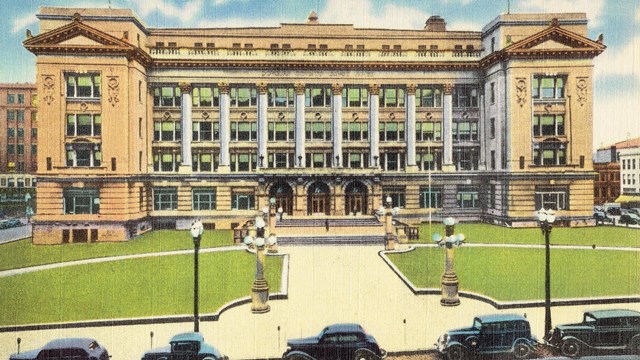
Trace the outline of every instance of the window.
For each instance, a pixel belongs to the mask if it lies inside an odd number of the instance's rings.
[[[294,122],[287,122],[280,121],[276,122],[268,122],[268,141],[295,141],[294,132]]]
[[[101,148],[100,144],[95,144],[87,142],[66,143],[66,165],[69,167],[97,167],[101,166]]]
[[[20,143],[18,144],[17,145],[17,155],[24,155],[24,151],[25,147],[24,144]]]
[[[293,152],[277,152],[268,154],[267,166],[273,168],[294,168],[294,158],[295,156]]]
[[[405,107],[405,90],[403,86],[396,86],[386,85],[381,87],[380,91],[379,102],[379,107]]]
[[[14,121],[16,118],[16,111],[12,110],[7,110],[7,121]]]
[[[495,104],[495,84],[496,83],[492,82],[490,84],[490,102],[491,104]]]
[[[386,205],[387,201],[387,197],[391,197],[391,206],[394,207],[401,207],[399,208],[405,207],[405,196],[406,190],[404,186],[391,186],[389,187],[383,187],[382,192],[383,196],[382,203]]]
[[[533,115],[533,132],[534,136],[561,136],[565,135],[565,131],[564,114],[559,114],[555,115]]]
[[[23,94],[18,94],[17,96],[18,104],[24,104],[25,102],[25,95]]]
[[[442,86],[438,85],[431,85],[429,86],[421,86],[416,89],[416,107],[442,107]]]
[[[352,121],[350,122],[343,122],[342,127],[342,136],[344,141],[364,141],[368,140],[368,122],[360,122]]]
[[[19,122],[23,122],[25,119],[25,114],[24,110],[17,110],[16,114],[17,116],[17,121]]]
[[[342,103],[343,107],[366,108],[368,107],[368,87],[360,85],[344,85],[342,92]]]
[[[569,210],[568,198],[569,200],[569,194],[568,187],[554,186],[556,187],[546,186],[537,186],[535,192],[535,203],[536,209],[545,208],[543,209],[560,210]]]
[[[192,141],[196,142],[213,141],[219,140],[219,122],[203,121],[195,121],[192,125]]]
[[[379,122],[379,141],[403,141],[405,138],[405,122],[394,122],[389,121],[385,122]]]
[[[496,133],[496,123],[495,118],[491,118],[490,121],[490,137],[491,139],[495,139]]]
[[[31,146],[31,155],[37,155],[37,145],[33,144]]]
[[[404,153],[397,152],[393,151],[388,151],[390,152],[385,152],[380,154],[380,163],[383,169],[389,171],[399,171],[404,170],[405,166],[405,158]]]
[[[66,136],[101,136],[101,114],[67,114],[67,123]]]
[[[490,196],[489,200],[490,202],[489,206],[491,209],[495,209],[496,207],[497,190],[497,186],[494,184],[490,184]]]
[[[233,192],[231,201],[233,210],[251,210],[255,209],[255,195],[252,193],[237,192]]]
[[[420,189],[419,198],[420,208],[442,208],[442,188],[436,187],[421,186]]]
[[[452,124],[452,133],[453,139],[459,141],[478,141],[478,123],[475,121],[454,121]]]
[[[478,94],[477,89],[475,85],[455,85],[453,89],[453,97],[452,99],[453,103],[453,107],[478,107]]]
[[[279,86],[273,86],[268,89],[268,102],[269,106],[274,107],[293,107],[294,105],[295,94],[294,89],[292,85],[281,85]]]
[[[216,188],[192,188],[192,210],[216,210]]]
[[[369,159],[369,153],[361,153],[355,152],[351,153],[347,152],[342,153],[343,163],[343,167],[348,168],[367,168]]]
[[[234,121],[230,123],[231,130],[230,137],[230,141],[257,141],[257,123],[255,122],[242,121],[238,122]]]
[[[217,170],[219,163],[219,155],[216,153],[198,153],[192,155],[192,170],[195,172],[211,172]]]
[[[63,191],[63,214],[98,214],[99,212],[100,202],[99,189],[83,188],[65,188]]]
[[[317,121],[309,121],[305,123],[305,139],[311,141],[331,141],[331,134],[332,126],[331,122]]]
[[[308,151],[305,155],[305,162],[307,168],[325,168],[331,167],[332,162],[332,154],[328,152],[326,153],[321,152],[313,153],[308,153]]]
[[[7,147],[7,153],[8,155],[12,155],[15,154],[15,145],[13,144],[8,144]]]
[[[537,99],[563,99],[565,96],[564,91],[566,80],[566,76],[562,75],[558,76],[550,76],[534,75],[532,83],[532,98]]]
[[[14,104],[15,102],[15,94],[13,94],[9,93],[8,95],[7,93],[7,104]]]
[[[179,87],[175,86],[163,86],[154,88],[154,106],[161,107],[177,107],[181,106],[181,91]]]
[[[235,172],[244,171],[251,171],[257,169],[257,155],[254,153],[232,153],[230,157],[230,170]]]
[[[210,85],[199,85],[193,87],[192,92],[192,105],[195,107],[215,107],[219,106],[219,90],[216,86]]]
[[[155,172],[173,172],[178,171],[179,166],[181,163],[181,155],[169,152],[160,152],[153,155],[153,164]]]
[[[177,209],[177,187],[157,187],[153,189],[154,207],[154,211],[173,210]]]
[[[31,138],[33,139],[37,139],[37,128],[32,128],[31,131]]]
[[[100,74],[95,73],[91,74],[66,74],[66,94],[67,98],[100,98],[101,94],[101,79]]]
[[[534,164],[537,165],[547,166],[562,165],[566,165],[566,145],[564,142],[553,140],[549,140],[534,144]]]
[[[305,107],[331,107],[331,86],[327,85],[312,85],[305,88]]]
[[[154,121],[154,141],[181,141],[181,126],[180,122],[168,121]]]
[[[17,129],[17,137],[20,138],[24,138],[24,128],[20,127],[18,128]]]
[[[479,158],[479,147],[461,147],[454,149],[453,157],[453,161],[455,165],[457,170],[461,171],[478,170]]]
[[[7,137],[10,138],[14,138],[16,133],[16,129],[14,128],[7,128]]]
[[[490,166],[491,170],[495,170],[496,168],[496,154],[495,150],[491,150],[490,161]]]
[[[474,187],[459,187],[456,195],[457,203],[458,208],[475,208],[479,207],[478,193],[478,189]]]
[[[416,158],[417,165],[419,170],[423,171],[434,170],[440,170],[442,166],[442,148],[428,148],[426,149],[417,149]]]
[[[232,85],[230,88],[230,106],[235,107],[255,107],[257,104],[257,91],[255,87],[246,85]]]

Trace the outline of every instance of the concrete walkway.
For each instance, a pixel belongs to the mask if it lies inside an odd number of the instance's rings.
[[[431,348],[438,336],[448,329],[470,325],[475,315],[501,312],[485,303],[464,298],[459,307],[447,308],[439,306],[439,296],[415,296],[377,255],[381,248],[372,246],[324,246],[302,247],[280,247],[281,252],[290,254],[289,269],[289,298],[285,300],[271,301],[271,310],[268,314],[255,315],[250,312],[250,305],[239,306],[222,313],[218,322],[201,322],[201,331],[207,340],[233,359],[278,358],[285,351],[287,338],[316,335],[325,325],[337,322],[358,322],[377,338],[382,347],[389,351],[399,351]],[[154,332],[153,347],[164,346],[173,334],[192,330],[192,323],[143,325],[15,332],[0,334],[0,359],[5,359],[16,350],[16,338],[21,337],[23,350],[36,348],[56,337],[95,337],[111,352],[113,360],[138,359],[144,351],[151,347],[150,331]],[[608,306],[604,305],[554,308],[552,313],[554,324],[579,321],[584,310],[601,308],[620,307],[640,310],[640,304]],[[528,315],[534,332],[541,338],[544,325],[544,308],[518,309]],[[251,284],[246,284],[248,293]]]

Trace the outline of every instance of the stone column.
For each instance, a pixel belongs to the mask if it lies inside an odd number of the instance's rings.
[[[257,167],[267,168],[268,157],[267,150],[268,129],[267,114],[268,103],[267,88],[267,84],[261,83],[257,85],[258,98],[257,105],[257,138],[258,142],[257,163],[258,161]]]
[[[369,163],[370,167],[380,168],[379,147],[379,97],[380,87],[376,84],[371,84],[369,88],[369,125],[370,147],[370,156]]]
[[[192,99],[191,92],[192,88],[190,83],[181,83],[179,84],[181,91],[181,154],[182,160],[179,169],[179,173],[192,173],[192,151],[191,147],[192,135]]]
[[[342,88],[343,88],[342,84],[332,84],[332,101],[331,105],[332,109],[332,123],[333,145],[333,157],[332,161],[334,165],[333,167],[341,167],[342,147]]]
[[[406,117],[406,153],[407,155],[406,172],[417,172],[418,168],[416,162],[416,108],[415,104],[416,88],[416,84],[410,84],[407,86]]]
[[[220,146],[219,165],[218,172],[226,173],[230,172],[230,104],[229,85],[226,83],[219,83],[218,86],[220,95],[219,114],[219,136]]]
[[[298,83],[294,84],[295,94],[295,163],[295,167],[305,167],[305,97],[304,93],[305,89],[305,84]]]
[[[453,163],[453,136],[452,132],[453,114],[453,104],[452,100],[453,84],[449,83],[444,84],[443,115],[443,127],[442,131],[443,135],[443,163],[442,168],[443,172],[451,172],[455,171],[455,167]]]

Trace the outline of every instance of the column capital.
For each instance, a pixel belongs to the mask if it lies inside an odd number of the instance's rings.
[[[443,86],[443,91],[445,95],[452,95],[453,91],[453,87],[454,87],[453,83],[445,83]]]
[[[179,82],[179,87],[182,93],[190,93],[192,89],[192,87],[190,83],[185,82],[181,82],[180,84]]]
[[[261,82],[256,84],[257,90],[259,94],[263,94],[267,93],[268,87],[266,83]]]
[[[378,84],[370,84],[369,87],[369,93],[372,95],[379,95],[380,89],[380,85]]]
[[[340,95],[342,94],[343,84],[337,83],[335,83],[331,85],[332,90],[332,94],[335,95]]]
[[[417,85],[412,83],[413,84],[408,84],[406,87],[406,91],[408,95],[416,95]]]
[[[218,88],[220,93],[229,93],[229,84],[224,82],[221,82],[217,84]]]
[[[303,83],[295,83],[294,86],[294,90],[296,94],[300,95],[304,94],[305,90],[305,84]]]

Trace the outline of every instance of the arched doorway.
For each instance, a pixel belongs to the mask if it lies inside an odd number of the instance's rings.
[[[316,214],[324,214],[328,215],[330,211],[330,192],[329,188],[326,184],[319,182],[314,182],[308,189],[308,196],[307,201],[308,213],[309,215]]]
[[[293,191],[290,185],[284,182],[280,182],[273,185],[270,189],[269,194],[269,198],[275,198],[275,210],[282,208],[284,213],[291,214],[293,213]]]
[[[345,190],[345,213],[348,215],[352,213],[363,213],[361,214],[367,213],[367,187],[362,183],[358,181],[355,181],[348,184]]]

